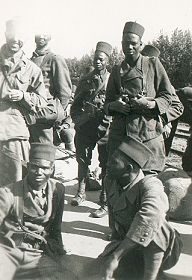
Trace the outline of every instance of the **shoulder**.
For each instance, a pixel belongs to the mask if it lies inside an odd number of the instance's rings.
[[[41,71],[40,67],[35,64],[32,60],[26,57],[24,57],[24,60],[23,58],[26,67],[27,69],[31,69],[31,72],[37,73],[41,73]]]
[[[146,176],[139,182],[140,188],[146,191],[151,190],[153,190],[157,192],[164,192],[164,187],[160,179],[155,176],[151,175],[148,175]]]
[[[51,178],[50,180],[49,178],[49,182],[51,185],[53,193],[59,195],[57,196],[61,196],[64,195],[65,191],[65,187],[64,184],[59,181],[55,179]]]

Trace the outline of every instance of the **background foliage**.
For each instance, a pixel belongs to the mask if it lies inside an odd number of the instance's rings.
[[[183,87],[188,85],[192,85],[192,35],[188,29],[184,31],[176,29],[172,32],[171,36],[165,35],[161,32],[157,39],[149,43],[156,46],[161,52],[160,57],[162,64],[163,64],[174,87],[177,88]],[[93,64],[94,50],[92,50],[90,54],[86,54],[80,59],[74,58],[70,59],[66,59],[71,75],[72,83],[77,85],[79,78],[87,72],[89,67]],[[114,64],[118,64],[123,59],[123,55],[122,51],[117,51],[119,50],[114,46],[109,62],[108,70],[111,71]]]

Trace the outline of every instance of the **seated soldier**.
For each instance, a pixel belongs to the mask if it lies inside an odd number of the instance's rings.
[[[61,273],[62,269],[58,262],[59,256],[65,254],[62,242],[61,230],[61,226],[64,204],[64,188],[62,184],[55,180],[50,178],[53,168],[55,153],[55,146],[42,143],[32,143],[30,152],[30,156],[28,166],[28,173],[24,179],[15,183],[0,188],[0,275],[0,279],[8,280],[13,279],[28,279],[29,276],[36,279],[49,279],[50,275]]]
[[[155,280],[160,270],[164,270],[174,266],[179,257],[181,249],[181,243],[179,235],[166,220],[165,217],[169,207],[168,200],[161,182],[156,176],[150,175],[144,176],[142,169],[145,163],[149,160],[152,153],[143,143],[131,137],[127,136],[111,157],[108,163],[108,173],[105,179],[105,185],[107,193],[109,216],[110,226],[112,230],[112,237],[113,241],[109,244],[99,258],[102,264],[102,274],[104,280],[113,279],[115,270],[118,273],[119,264],[120,260],[129,262],[138,250],[144,259],[144,266],[142,261],[135,270],[138,270],[143,267],[144,271],[142,280]],[[126,279],[129,279],[129,271],[126,271]],[[134,264],[138,263],[138,257]]]

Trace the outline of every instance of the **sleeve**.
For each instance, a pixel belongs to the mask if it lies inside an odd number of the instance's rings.
[[[26,92],[24,92],[23,100],[19,101],[19,105],[24,108],[28,111],[36,112],[41,108],[43,108],[47,106],[47,96],[44,83],[43,80],[43,76],[41,71],[39,67],[38,67],[34,64],[31,75],[30,83]]]
[[[54,218],[49,228],[49,236],[50,242],[51,244],[51,239],[55,241],[53,242],[52,242],[51,246],[55,244],[56,248],[53,248],[54,251],[57,251],[58,254],[62,254],[63,252],[63,245],[61,231],[61,227],[63,214],[64,208],[64,201],[65,193],[63,184],[57,183],[57,199],[55,207],[57,207]]]
[[[66,110],[68,104],[71,97],[72,91],[72,86],[69,71],[68,67],[64,58],[60,56],[56,55],[54,58],[52,66],[53,66],[53,82],[55,91],[55,95],[60,101],[64,110]]]
[[[154,78],[155,87],[156,91],[156,95],[155,99],[157,108],[160,115],[165,114],[169,108],[171,104],[172,100],[173,93],[172,86],[169,79],[167,74],[163,66],[158,58],[154,58],[154,57],[150,60],[154,66],[155,75]]]
[[[1,226],[4,220],[8,215],[10,210],[12,207],[14,203],[14,198],[12,192],[6,187],[1,187],[0,190],[0,226]]]
[[[140,207],[134,218],[128,231],[126,236],[138,244],[144,247],[148,246],[150,242],[154,239],[155,233],[159,231],[160,227],[162,226],[165,219],[165,215],[169,208],[168,199],[164,191],[164,187],[159,179],[153,177],[148,179],[143,182],[143,179],[140,183],[141,201]]]
[[[170,104],[169,108],[165,114],[161,116],[163,120],[164,125],[175,120],[181,116],[183,112],[184,108],[184,107],[176,93],[174,88],[172,86],[173,91],[172,98],[171,106]]]
[[[84,86],[85,80],[83,79],[81,80],[80,80],[76,90],[76,94],[74,98],[73,102],[71,106],[71,116],[74,121],[75,119],[75,117],[79,115],[82,110],[83,106],[83,103],[84,97],[86,93],[84,90]]]
[[[110,75],[109,78],[106,90],[106,97],[104,105],[104,108],[106,115],[110,115],[113,116],[114,114],[109,108],[111,102],[115,101],[119,98],[120,90],[120,76],[118,72],[119,67],[117,66],[118,65],[114,66]],[[118,78],[119,76],[119,80]]]

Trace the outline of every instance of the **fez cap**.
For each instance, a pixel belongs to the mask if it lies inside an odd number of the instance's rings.
[[[129,33],[133,33],[137,35],[141,38],[143,36],[144,32],[144,30],[145,30],[143,26],[136,22],[126,22],[123,30],[123,34]]]
[[[112,46],[108,43],[100,41],[100,42],[97,43],[96,47],[96,51],[104,52],[107,56],[110,56],[112,51]]]
[[[41,159],[46,160],[52,162],[55,160],[56,147],[54,145],[43,143],[32,143],[31,146],[29,158],[29,161],[37,160]]]
[[[156,47],[152,45],[145,45],[145,46],[141,52],[142,55],[152,57],[159,57],[160,53],[159,49]]]
[[[128,136],[126,136],[118,148],[118,150],[122,151],[122,152],[137,163],[141,168],[144,167],[144,166],[150,158],[151,158],[152,154],[151,150],[145,145],[141,142],[135,138]]]

